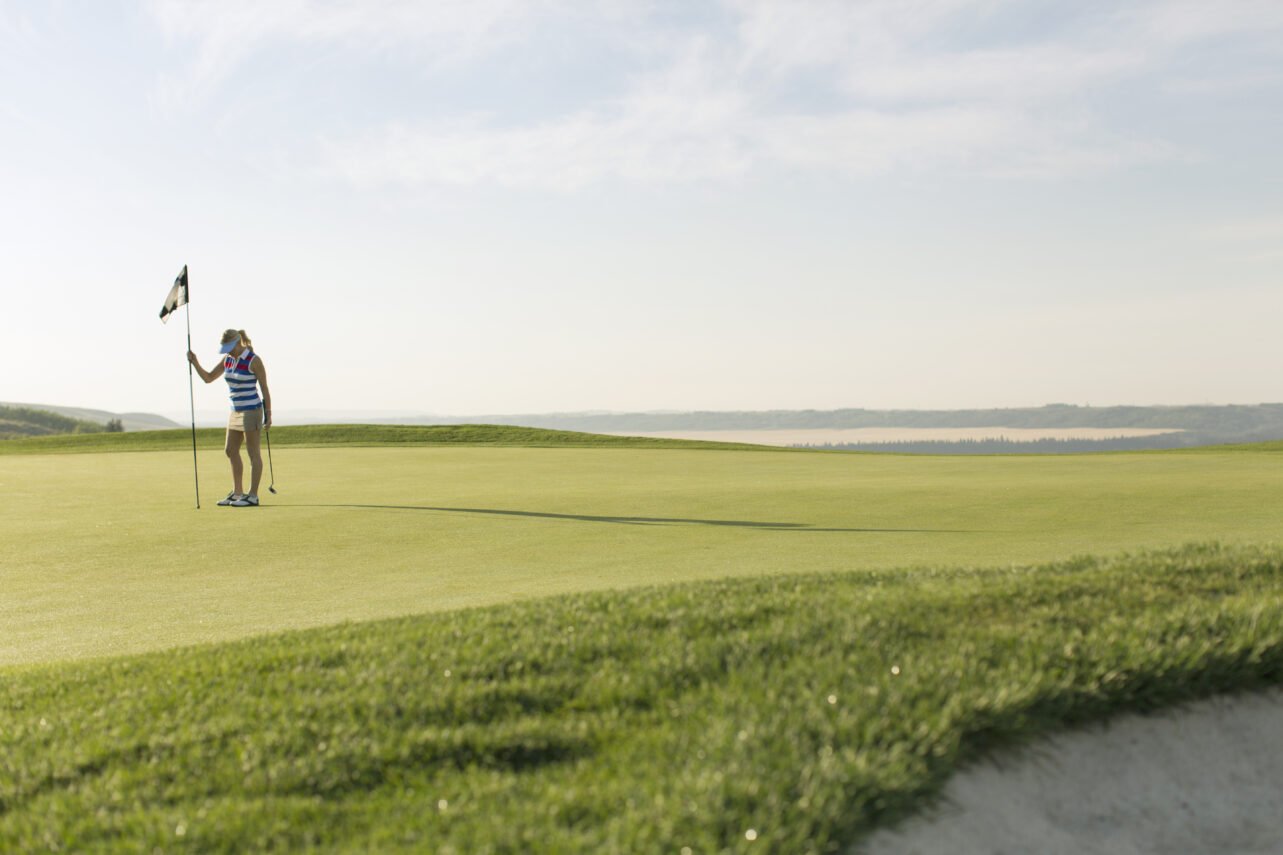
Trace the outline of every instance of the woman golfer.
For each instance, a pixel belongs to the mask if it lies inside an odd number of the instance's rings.
[[[205,383],[211,383],[223,375],[228,383],[232,408],[227,427],[225,452],[230,462],[233,480],[233,491],[217,504],[221,506],[250,507],[259,505],[258,490],[262,476],[261,431],[271,425],[271,398],[263,359],[252,351],[252,342],[243,330],[228,329],[222,335],[220,353],[224,355],[223,363],[210,371],[204,370],[193,352],[188,351],[188,359]],[[251,485],[248,493],[243,492],[243,464],[239,453],[243,440],[247,444],[251,468]]]

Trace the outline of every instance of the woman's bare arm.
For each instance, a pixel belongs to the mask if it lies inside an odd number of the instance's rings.
[[[201,366],[194,352],[188,350],[188,359],[189,361],[206,384],[212,383],[223,375],[224,371],[224,365],[222,361],[217,364],[214,369],[207,371]]]
[[[270,426],[272,409],[271,396],[268,384],[266,368],[260,356],[255,355],[250,364],[251,370],[256,376],[261,389],[264,406],[264,427]]]

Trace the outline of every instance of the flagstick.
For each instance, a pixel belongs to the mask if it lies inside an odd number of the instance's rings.
[[[194,416],[194,396],[193,367],[189,358],[188,362],[189,374],[189,399],[191,406],[193,463],[194,469],[196,500],[196,509],[200,509],[199,479],[197,462],[196,431]],[[187,335],[188,351],[191,352],[190,311],[190,301],[186,306],[188,310],[186,314],[187,320]],[[189,284],[187,296],[189,302]]]

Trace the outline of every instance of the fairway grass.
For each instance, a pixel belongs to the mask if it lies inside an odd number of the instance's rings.
[[[608,446],[555,447],[551,433],[487,427],[364,431],[349,427],[296,431],[297,444],[280,443],[273,454],[280,491],[257,510],[213,507],[227,490],[226,461],[216,449],[200,452],[204,510],[193,509],[190,451],[0,455],[0,668],[155,650],[284,630],[514,601],[565,593],[732,577],[934,566],[1022,564],[1213,539],[1231,543],[1276,541],[1283,512],[1283,455],[1269,447],[1165,453],[985,458],[856,455],[786,451],[629,446],[625,438],[607,437]],[[341,439],[380,447],[307,447]],[[191,441],[180,430],[165,442]],[[424,436],[457,438],[431,445]]]
[[[1016,567],[780,575],[586,594],[381,622],[346,625],[100,661],[46,665],[0,675],[0,851],[347,851],[470,853],[562,852],[836,853],[929,799],[952,771],[980,752],[1123,710],[1148,710],[1213,693],[1283,684],[1283,548],[1204,545],[1164,552]]]

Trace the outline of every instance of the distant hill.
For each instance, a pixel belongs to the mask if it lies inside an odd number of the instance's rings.
[[[22,409],[49,412],[77,421],[95,423],[102,430],[109,420],[120,420],[125,431],[137,431],[171,429],[183,426],[178,423],[159,415],[147,413],[118,413],[92,409],[43,404],[0,402],[0,408]],[[69,430],[56,432],[74,432]],[[25,435],[42,435],[40,434],[21,434]]]
[[[694,440],[701,431],[782,431],[877,428],[957,429],[994,428],[1055,431],[1081,428],[1173,431],[1153,436],[1071,440],[996,441],[998,433],[982,442],[968,441],[864,442],[839,446],[845,450],[916,452],[939,454],[1008,453],[1040,453],[1173,448],[1283,440],[1283,402],[1245,405],[1122,406],[1100,407],[1054,404],[1037,407],[948,410],[878,410],[853,408],[830,410],[591,412],[459,415],[377,413],[329,410],[300,410],[277,413],[279,424],[366,424],[426,426],[468,424],[506,425],[588,433],[625,434],[680,431]],[[218,425],[222,419],[199,414],[198,424]]]
[[[1283,403],[1249,405],[1131,406],[1097,407],[1057,404],[1027,408],[947,410],[869,410],[865,409],[608,413],[562,413],[516,415],[432,416],[369,420],[374,422],[412,424],[445,424],[461,422],[518,425],[551,429],[606,433],[666,431],[876,428],[956,428],[997,427],[1031,429],[1106,428],[1170,429],[1183,432],[1178,436],[1137,443],[1140,448],[1283,439]]]
[[[70,434],[103,433],[108,429],[106,424],[77,419],[44,410],[22,407],[15,407],[0,405],[0,440]]]

